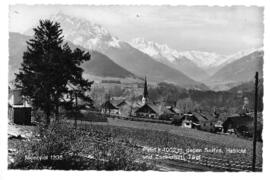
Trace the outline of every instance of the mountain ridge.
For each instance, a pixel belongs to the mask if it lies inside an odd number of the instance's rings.
[[[117,64],[127,70],[140,77],[147,76],[149,80],[157,82],[165,81],[175,83],[184,87],[189,88],[196,88],[209,89],[204,84],[196,81],[190,78],[183,73],[179,71],[161,63],[154,60],[153,58],[146,54],[133,47],[126,42],[119,40],[118,38],[111,35],[108,30],[104,30],[102,26],[98,25],[82,19],[68,16],[63,14],[57,14],[51,19],[58,21],[63,29],[63,34],[66,40],[70,41],[75,44],[83,47],[89,49],[96,50],[104,54],[113,60]],[[100,34],[95,34],[100,32]]]
[[[103,54],[99,52],[95,51],[90,51],[91,57],[92,58],[88,61],[83,63],[82,66],[83,69],[85,74],[93,75],[101,77],[127,78],[130,78],[139,79],[139,78],[130,72],[125,69],[124,69],[117,64],[113,62],[110,58]],[[21,34],[12,32],[10,32],[9,35],[9,80],[14,79],[14,72],[18,72],[19,67],[23,60],[22,58],[23,54],[23,53],[26,49],[26,41],[30,39],[32,37]],[[89,51],[89,50],[79,47],[75,45],[70,42],[68,42],[68,43],[71,48],[72,49],[79,48],[85,51]]]
[[[167,44],[161,44],[151,41],[147,41],[142,38],[134,38],[130,43],[132,46],[138,49],[152,57],[156,60],[175,69],[179,70],[188,76],[195,80],[200,81],[203,79],[207,78],[209,76],[205,71],[192,61],[184,56],[179,55],[179,52],[175,50],[170,48]]]
[[[263,58],[264,54],[263,50],[259,50],[245,56],[228,64],[223,67],[209,78],[205,83],[209,85],[210,87],[214,88],[219,85],[223,84],[223,85],[226,89],[226,84],[236,84],[234,86],[253,80],[255,75],[255,72],[259,71],[259,77],[262,78],[263,76]],[[231,85],[227,87],[227,88],[231,88],[232,87]]]
[[[241,51],[228,55],[216,54],[218,53],[212,52],[194,50],[186,51],[181,51],[170,48],[167,44],[161,44],[151,41],[146,40],[143,38],[135,38],[130,41],[131,45],[139,49],[149,55],[157,59],[157,60],[161,57],[166,58],[170,63],[176,61],[174,60],[178,58],[182,59],[185,58],[187,59],[194,64],[199,68],[206,72],[210,76],[226,65],[243,57],[253,52],[262,50],[262,47],[258,48],[253,48]]]

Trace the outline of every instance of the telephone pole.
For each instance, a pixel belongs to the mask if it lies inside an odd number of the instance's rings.
[[[253,142],[253,150],[252,167],[252,171],[256,172],[256,148],[257,132],[257,106],[258,90],[258,72],[256,72],[255,79],[255,92],[254,109],[254,125]]]

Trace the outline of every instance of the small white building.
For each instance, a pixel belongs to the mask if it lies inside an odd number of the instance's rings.
[[[21,89],[9,89],[8,104],[8,113],[9,121],[13,122],[17,124],[31,124],[31,106],[27,100],[21,95]]]

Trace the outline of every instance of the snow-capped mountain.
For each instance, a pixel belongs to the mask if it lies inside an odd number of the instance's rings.
[[[83,76],[88,77],[89,77],[93,76],[101,78],[101,79],[106,78],[126,79],[132,79],[137,81],[141,80],[138,78],[133,74],[112,61],[112,60],[103,54],[96,51],[91,51],[91,60],[86,62],[85,62],[81,65],[84,70]],[[9,35],[9,81],[14,80],[15,76],[14,73],[17,73],[19,69],[23,59],[23,52],[26,51],[27,47],[26,41],[31,40],[31,36],[27,36],[22,34],[10,32]],[[71,48],[71,49],[80,48],[81,50],[88,51],[80,46],[77,46],[69,42],[68,43]]]
[[[84,48],[94,50],[102,53],[108,57],[120,66],[124,68],[128,71],[140,77],[144,77],[146,75],[149,80],[156,83],[159,82],[167,82],[174,83],[180,86],[187,88],[208,89],[205,85],[194,80],[190,78],[182,72],[175,69],[165,64],[156,61],[152,57],[133,47],[128,43],[120,40],[116,37],[110,34],[110,32],[100,25],[96,24],[84,19],[69,16],[62,13],[59,13],[51,17],[52,20],[59,22],[62,29],[65,40],[69,41],[76,45],[80,46]]]
[[[193,66],[196,66],[205,72],[209,75],[213,74],[225,66],[235,61],[256,51],[258,51],[263,48],[254,48],[238,52],[234,54],[230,55],[223,55],[212,52],[206,52],[193,50],[189,51],[178,51],[174,49],[169,48],[167,44],[160,44],[151,41],[147,41],[143,38],[136,38],[131,40],[130,44],[134,47],[149,55],[159,61],[168,65],[173,65],[174,67],[179,69],[191,77],[198,80],[204,79],[200,71],[189,72],[189,70],[195,70],[193,69],[188,69],[183,65],[183,61],[186,61],[185,64],[189,61],[189,65],[193,64]],[[174,66],[182,60],[181,67]]]
[[[232,87],[231,86],[232,84],[235,85],[250,81],[254,79],[255,72],[259,72],[259,77],[262,78],[263,76],[263,61],[264,53],[262,49],[263,48],[260,48],[253,51],[254,50],[245,52],[249,54],[242,53],[237,56],[241,58],[231,61],[231,62],[224,65],[207,80],[204,82],[213,89],[220,90],[225,90]]]
[[[204,70],[208,70],[212,68],[216,67],[223,63],[224,59],[228,58],[226,56],[217,54],[217,53],[197,51],[191,50],[193,51],[178,51],[174,49],[169,48],[168,45],[164,44],[159,44],[155,42],[149,41],[147,41],[142,38],[136,38],[132,40],[131,40],[130,44],[134,47],[151,56],[155,58],[156,59],[163,59],[164,61],[164,58],[168,61],[172,63],[176,61],[178,60],[176,59],[181,59],[185,58],[189,60],[198,67]]]
[[[132,46],[147,54],[152,57],[156,60],[180,71],[184,73],[190,77],[196,80],[200,80],[204,79],[209,76],[208,75],[203,69],[199,67],[192,61],[184,56],[183,56],[176,50],[172,49],[166,44],[161,44],[151,41],[147,41],[143,38],[134,38],[130,43]]]
[[[212,68],[212,67],[216,67],[223,62],[224,59],[226,59],[226,56],[222,55],[212,52],[206,52],[191,50],[192,51],[187,51],[179,52],[179,55],[184,56],[191,60],[195,63],[200,67],[206,70]]]
[[[167,44],[159,44],[155,42],[149,41],[147,41],[143,38],[134,38],[130,43],[132,46],[153,57],[157,59],[162,59],[166,58],[169,62],[174,62],[180,56],[178,51],[177,51],[173,49],[169,48]]]
[[[263,48],[254,48],[246,50],[245,50],[229,55],[222,55],[212,52],[192,51],[179,52],[179,54],[186,57],[191,60],[195,63],[200,67],[209,72],[209,74],[213,74],[226,65],[235,61],[256,51],[258,51]]]
[[[101,25],[82,19],[66,15],[62,13],[58,13],[50,18],[53,20],[61,23],[61,27],[64,29],[63,34],[65,38],[77,45],[83,46],[84,48],[96,50],[97,49],[103,48],[114,47],[118,48],[120,47],[119,40],[118,38],[111,35],[108,30],[101,26]]]
[[[246,50],[237,52],[237,53],[227,56],[219,65],[222,67],[223,67],[228,64],[233,62],[234,61],[239,59],[243,57],[253,53],[254,52],[259,51],[257,52],[263,51],[263,47],[259,47],[261,48],[253,48]]]

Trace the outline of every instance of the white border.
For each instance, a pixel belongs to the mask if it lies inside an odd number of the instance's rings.
[[[180,179],[195,178],[202,178],[229,179],[233,178],[242,179],[240,178],[250,179],[267,177],[269,174],[269,164],[267,160],[269,160],[269,145],[268,140],[270,123],[268,122],[269,116],[269,89],[269,81],[270,75],[268,70],[270,66],[269,40],[270,40],[269,28],[270,18],[270,3],[266,0],[188,0],[182,0],[178,1],[168,0],[118,0],[97,0],[93,1],[85,0],[35,0],[10,0],[9,2],[5,1],[1,3],[1,26],[0,30],[1,40],[1,60],[0,58],[1,66],[0,74],[1,90],[0,97],[1,101],[0,112],[1,117],[0,122],[0,179],[46,179],[55,178],[59,179],[63,178],[74,179],[82,178],[115,179],[113,178],[121,179],[132,178],[136,179],[147,178],[160,179],[175,178]],[[7,96],[8,88],[7,84],[8,68],[8,8],[9,4],[87,4],[104,5],[113,4],[136,5],[201,5],[220,6],[243,5],[249,6],[253,5],[265,7],[265,15],[264,19],[265,25],[264,50],[265,50],[264,67],[264,73],[265,77],[264,82],[265,93],[264,100],[264,130],[263,134],[264,138],[263,156],[264,160],[263,173],[200,173],[200,174],[192,172],[188,173],[172,172],[167,173],[153,172],[109,172],[101,171],[103,172],[89,171],[80,172],[70,171],[49,171],[45,170],[41,171],[7,171]]]

